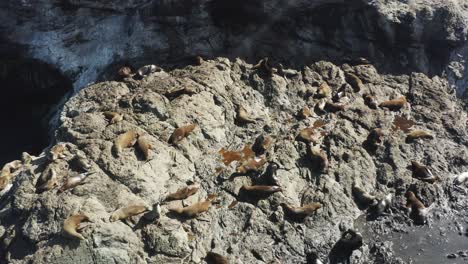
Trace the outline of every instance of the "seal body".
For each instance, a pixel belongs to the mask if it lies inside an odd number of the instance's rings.
[[[411,142],[417,139],[434,139],[434,136],[430,133],[426,131],[422,130],[413,130],[406,134],[406,140],[407,142]]]
[[[433,173],[425,166],[415,161],[411,161],[411,164],[413,173],[413,177],[426,182],[433,183],[438,180],[438,177],[433,175]]]
[[[110,111],[106,111],[102,113],[104,115],[106,119],[108,119],[110,124],[114,124],[123,120],[123,114],[121,114],[117,112]]]
[[[213,197],[201,202],[199,202],[189,206],[181,208],[169,208],[170,211],[181,215],[187,217],[191,218],[209,210],[209,209],[212,204],[214,197]]]
[[[114,142],[114,149],[117,155],[121,155],[120,154],[124,148],[132,147],[135,143],[138,136],[138,132],[134,130],[130,130],[118,136]]]
[[[346,110],[345,109],[345,105],[341,104],[334,103],[330,101],[327,101],[325,104],[325,110],[333,113]]]
[[[239,123],[243,124],[250,123],[254,123],[256,122],[254,118],[250,117],[250,116],[247,112],[245,108],[241,105],[239,105],[237,110],[237,114],[236,121]]]
[[[246,191],[250,193],[259,194],[272,194],[276,192],[281,192],[282,190],[283,189],[279,186],[271,185],[250,185],[252,186],[246,185],[244,184],[241,189]]]
[[[260,70],[262,71],[269,76],[272,76],[274,71],[269,62],[269,58],[268,57],[264,57],[266,58],[261,59],[257,64],[252,67],[252,69],[256,70]]]
[[[89,217],[83,214],[76,214],[70,216],[66,219],[65,220],[63,226],[63,231],[66,236],[70,238],[76,238],[81,240],[85,239],[82,234],[78,233],[77,229],[80,227],[81,222],[85,221],[89,221]]]
[[[373,109],[377,109],[378,104],[377,103],[377,99],[376,97],[369,94],[363,94],[364,102],[369,108]]]
[[[132,205],[130,206],[124,207],[117,210],[112,213],[110,217],[110,221],[113,222],[120,220],[126,219],[133,216],[138,215],[147,211],[148,211],[147,207],[143,205]]]
[[[386,108],[393,111],[397,111],[404,107],[407,103],[406,97],[403,96],[397,99],[385,101],[379,104],[379,107],[384,108]]]
[[[85,173],[80,174],[75,176],[69,177],[67,179],[61,187],[60,187],[58,192],[60,193],[73,188],[83,183],[81,182],[89,175]]]
[[[272,144],[273,140],[271,137],[263,135],[261,135],[257,137],[252,147],[252,149],[255,153],[257,155],[261,155],[265,153],[270,147]]]
[[[266,158],[264,157],[254,157],[256,158],[248,159],[249,160],[243,162],[240,166],[237,167],[236,172],[239,173],[243,174],[251,172],[255,172],[260,170],[266,162]]]
[[[407,199],[407,201],[406,206],[410,213],[410,218],[412,218],[415,223],[416,224],[420,224],[420,225],[424,224],[427,220],[427,210],[423,203],[418,199],[412,191],[408,191],[405,195]]]
[[[149,156],[150,154],[149,152],[152,148],[152,146],[146,138],[139,136],[137,142],[138,149],[142,152],[145,160],[149,160]]]
[[[317,143],[319,139],[320,135],[317,133],[315,133],[315,128],[313,127],[309,127],[300,130],[296,137],[297,140],[307,143]]]
[[[312,147],[312,145],[309,149],[309,154],[312,162],[314,162],[317,164],[318,168],[321,172],[326,172],[328,169],[328,164],[329,164],[327,156],[324,152],[322,152],[318,146]]]
[[[353,184],[352,189],[352,193],[358,203],[364,206],[369,206],[376,203],[376,197],[371,195],[365,191],[360,187],[355,184]]]
[[[208,264],[229,264],[229,262],[227,258],[217,253],[212,252],[208,252],[205,258],[205,259]]]
[[[57,144],[50,149],[48,155],[49,160],[54,161],[58,159],[61,159],[66,158],[65,152],[66,150],[66,145],[64,144]]]
[[[302,220],[316,212],[316,210],[322,207],[323,206],[319,203],[315,203],[307,204],[303,206],[299,207],[294,207],[288,204],[282,202],[282,206],[285,211],[286,214],[293,218],[297,220]]]
[[[57,176],[55,169],[51,168],[42,173],[41,178],[40,176],[41,184],[37,189],[38,192],[43,192],[51,190],[58,185]]]
[[[322,82],[317,90],[316,95],[315,93],[315,98],[323,98],[330,97],[332,92],[330,87],[329,87],[328,83],[324,81],[325,82]]]
[[[348,82],[353,88],[354,92],[360,92],[363,88],[363,84],[360,78],[354,74],[352,73],[345,73],[345,78],[347,83]]]
[[[191,185],[179,189],[174,193],[169,194],[166,198],[165,200],[169,201],[174,200],[180,200],[185,199],[193,195],[199,190],[199,186],[197,185]]]
[[[196,124],[192,123],[193,124],[186,125],[178,128],[174,130],[174,131],[170,137],[168,142],[171,144],[176,145],[183,139],[189,135],[197,126]]]

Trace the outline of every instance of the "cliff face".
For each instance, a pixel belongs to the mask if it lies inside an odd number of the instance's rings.
[[[159,70],[142,78],[128,78],[121,82],[111,81],[94,84],[83,89],[67,102],[60,114],[60,124],[56,129],[56,142],[67,145],[63,156],[52,162],[43,154],[15,170],[11,190],[1,197],[0,226],[2,262],[23,263],[201,263],[209,250],[224,255],[233,263],[320,263],[315,260],[340,264],[349,257],[353,263],[406,263],[410,258],[431,263],[443,263],[447,254],[465,250],[466,232],[467,186],[454,184],[453,176],[468,171],[468,151],[467,114],[445,80],[438,77],[430,78],[422,74],[401,75],[381,74],[371,65],[337,65],[323,61],[309,64],[300,71],[285,69],[270,76],[263,68],[255,69],[245,61],[217,58],[170,71]],[[142,203],[149,208],[158,203],[161,207],[161,218],[148,220],[148,213],[135,216],[125,221],[110,222],[109,217],[116,209]],[[136,146],[125,148],[117,156],[113,145],[118,136],[133,129],[153,147],[148,162]],[[379,200],[391,193],[390,207],[375,219],[366,213],[367,208],[352,189],[353,183]],[[428,225],[416,226],[405,208],[405,194],[410,189],[429,208]],[[181,208],[207,199],[211,193],[218,195],[209,210],[193,218],[183,218],[169,212],[169,208]],[[84,240],[69,238],[62,231],[64,220],[76,212],[86,214],[92,222],[82,223]],[[294,218],[281,203],[297,206],[320,202],[321,208],[303,220]],[[404,96],[409,100],[401,109],[374,108],[363,97],[370,93],[378,103]],[[432,184],[415,178],[410,167],[412,160],[427,166],[439,180]],[[162,202],[167,195],[190,184],[200,185],[197,193],[182,201]],[[175,129],[191,123],[197,124],[196,128],[176,146],[166,143]],[[242,185],[280,185],[283,191],[261,196],[242,190]],[[339,238],[348,229],[357,230],[363,238],[363,245],[354,251]],[[62,192],[57,190],[67,178],[88,172],[83,184]],[[256,171],[246,173],[239,167],[244,161],[268,161]],[[428,131],[434,138],[409,140],[407,132],[417,130]],[[258,153],[260,144],[250,147],[260,135],[272,138],[264,153]],[[107,110],[123,114],[123,120],[112,124],[103,114]],[[246,123],[239,122],[238,109],[242,106],[251,120]],[[312,127],[310,142],[297,137],[303,129]],[[43,192],[38,191],[53,178],[58,186]],[[374,128],[381,128],[380,142],[369,136]],[[274,175],[267,171],[274,163],[279,167]],[[415,243],[414,239],[430,236],[430,241]],[[56,177],[46,177],[51,169],[56,171]],[[327,162],[314,155],[321,152]],[[461,255],[454,263],[466,261]],[[354,82],[351,73],[363,82]],[[434,246],[432,240],[442,243]],[[326,92],[325,82],[331,91]]]
[[[73,81],[76,90],[97,79],[106,80],[118,64],[129,63],[138,66],[151,63],[164,64],[175,64],[183,62],[183,58],[188,55],[221,56],[232,58],[240,57],[252,63],[262,57],[268,56],[295,69],[321,59],[337,62],[347,58],[365,57],[371,60],[381,72],[400,74],[414,71],[432,75],[447,75],[451,84],[462,96],[467,85],[465,61],[467,47],[468,9],[465,0],[409,1],[384,0],[270,1],[201,0],[127,1],[53,1],[49,0],[33,1],[19,1],[7,0],[0,3],[0,34],[3,41],[2,49],[4,53],[18,52],[24,56],[38,59],[55,66]]]

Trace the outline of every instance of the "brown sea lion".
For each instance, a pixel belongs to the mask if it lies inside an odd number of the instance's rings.
[[[143,213],[149,211],[147,207],[143,205],[129,205],[131,206],[124,207],[117,210],[113,212],[109,218],[110,222],[114,222],[120,220],[126,219],[130,217],[138,215]]]
[[[371,195],[365,191],[355,183],[353,183],[352,189],[352,193],[356,200],[358,204],[360,204],[364,206],[369,206],[376,203],[377,202],[377,198],[376,197]]]
[[[106,119],[108,119],[110,124],[114,124],[123,120],[123,114],[118,113],[116,112],[110,111],[106,111],[102,113],[104,115]]]
[[[183,139],[189,135],[189,134],[198,126],[194,123],[188,125],[182,126],[174,130],[168,141],[168,143],[175,145],[176,145]]]
[[[138,149],[142,152],[145,160],[149,160],[150,153],[149,152],[151,149],[152,151],[152,146],[147,139],[147,138],[140,136],[139,135],[137,142]]]
[[[229,262],[227,258],[217,253],[212,252],[208,252],[205,258],[205,261],[209,264],[229,264]]]
[[[186,207],[180,208],[168,208],[169,210],[170,211],[186,217],[190,217],[191,218],[197,216],[202,213],[208,211],[213,201],[216,197],[215,195],[211,195],[205,201],[196,203],[192,205]]]
[[[258,155],[262,155],[271,147],[273,140],[270,136],[260,135],[256,138],[256,139],[252,147],[252,149],[255,153],[258,157]]]
[[[415,161],[411,161],[411,165],[413,173],[413,177],[414,177],[420,180],[430,183],[434,183],[434,182],[439,180],[439,178],[438,176],[434,176],[432,172],[425,166]]]
[[[363,90],[363,83],[359,77],[352,73],[345,73],[345,77],[346,81],[347,82],[351,85],[355,93],[356,92],[361,92],[359,91]]]
[[[77,229],[80,229],[80,226],[81,222],[85,221],[89,221],[89,217],[83,214],[74,214],[65,219],[63,226],[63,232],[67,237],[72,238],[77,238],[81,240],[85,239],[82,234],[78,233]]]
[[[326,81],[323,81],[320,85],[315,95],[315,98],[323,98],[330,97],[332,92],[331,89]]]
[[[404,107],[407,103],[406,97],[403,96],[396,99],[385,101],[379,104],[379,107],[384,108],[388,108],[388,109],[393,111],[397,111]]]
[[[66,153],[65,155],[66,147],[65,143],[59,143],[54,146],[49,150],[48,155],[49,160],[54,161],[58,159],[61,159],[66,158]]]
[[[253,70],[261,70],[268,75],[271,76],[273,75],[274,71],[270,64],[269,63],[269,59],[270,58],[266,57],[262,59],[257,63],[257,64],[252,67]]]
[[[251,123],[255,123],[256,122],[255,118],[252,118],[247,112],[245,108],[241,105],[239,105],[237,110],[237,114],[236,121],[241,124]]]
[[[298,114],[297,114],[299,118],[306,119],[312,115],[311,111],[308,106],[304,106],[299,112]]]
[[[406,140],[407,142],[411,142],[417,139],[434,139],[434,136],[430,133],[426,131],[422,130],[413,130],[406,134]]]
[[[346,109],[345,105],[341,104],[334,103],[330,101],[327,101],[325,104],[325,105],[324,109],[329,112],[336,113],[334,112],[344,111]]]
[[[283,208],[285,212],[285,214],[289,215],[290,217],[298,220],[302,220],[316,212],[316,210],[322,207],[323,206],[319,203],[312,203],[304,205],[300,207],[295,207],[285,203],[280,203]]]
[[[409,210],[410,216],[416,224],[424,224],[426,221],[428,211],[426,207],[424,205],[415,195],[412,191],[408,191],[405,195],[407,199],[406,208]]]
[[[124,148],[127,148],[132,147],[135,143],[138,137],[138,132],[134,130],[130,130],[120,135],[119,135],[114,142],[114,149],[117,155],[118,157]]]
[[[83,180],[90,174],[84,173],[74,176],[70,177],[69,176],[60,188],[59,188],[58,192],[60,193],[73,188],[81,184],[83,184]]]
[[[185,199],[195,194],[199,189],[199,185],[190,185],[179,189],[174,193],[172,193],[166,196],[165,200],[167,201],[176,200],[180,200]]]
[[[241,188],[241,189],[250,193],[261,194],[271,194],[277,192],[281,192],[282,190],[283,189],[279,186],[277,186],[271,185],[273,186],[267,185],[248,185],[244,184]]]
[[[364,94],[363,96],[364,102],[369,108],[373,109],[377,109],[378,104],[377,101],[377,97],[369,94]]]

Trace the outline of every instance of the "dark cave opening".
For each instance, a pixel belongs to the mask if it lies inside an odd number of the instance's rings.
[[[58,70],[44,62],[34,59],[27,59],[19,57],[0,58],[0,84],[2,85],[3,101],[0,105],[0,120],[2,120],[2,129],[0,133],[0,164],[21,158],[21,153],[24,151],[37,156],[49,143],[48,123],[61,99],[71,90],[72,84],[70,80],[61,74]]]

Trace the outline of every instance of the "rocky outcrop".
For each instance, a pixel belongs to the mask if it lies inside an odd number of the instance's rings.
[[[464,250],[457,232],[466,233],[467,185],[454,185],[452,177],[468,170],[467,112],[463,108],[463,103],[452,94],[446,80],[421,74],[397,75],[379,73],[372,65],[337,65],[324,61],[309,64],[299,71],[287,69],[270,74],[239,59],[218,58],[204,61],[198,66],[188,66],[171,70],[160,70],[143,77],[134,76],[119,82],[111,81],[94,84],[81,90],[66,103],[61,112],[55,136],[56,143],[67,144],[62,157],[50,162],[44,153],[15,172],[11,190],[0,198],[1,262],[23,263],[201,263],[209,251],[224,255],[233,263],[317,263],[315,259],[330,263],[340,263],[351,257],[353,263],[402,263],[418,256],[416,252],[400,251],[399,246],[416,251],[410,234],[430,235],[435,239],[444,239],[453,251],[426,256],[441,263],[447,254]],[[407,190],[412,190],[428,209],[428,224],[439,228],[415,227],[405,207]],[[135,144],[115,154],[114,142],[119,135],[132,130],[152,145],[148,162]],[[378,201],[391,194],[391,204],[376,215],[368,214],[356,196],[352,186],[358,186]],[[151,211],[159,203],[162,215],[143,213],[125,220],[110,221],[109,217],[115,210],[131,205],[144,205]],[[86,214],[91,221],[79,225],[84,240],[69,238],[62,231],[63,221],[76,212]],[[191,205],[212,199],[209,210],[191,218],[181,217],[168,210]],[[427,166],[441,180],[430,184],[412,176],[411,159]],[[365,94],[372,95],[377,104],[404,96],[408,102],[401,109],[373,108],[364,99]],[[322,206],[304,219],[296,219],[283,203],[295,207],[319,202]],[[165,196],[191,184],[199,184],[199,190],[184,200],[165,201]],[[196,128],[177,144],[166,143],[175,129],[194,122]],[[246,191],[244,185],[279,185],[283,191],[261,195]],[[81,173],[88,175],[81,184],[62,192],[57,191],[64,180]],[[47,180],[46,171],[55,169],[57,187],[38,193],[38,185]],[[362,245],[349,249],[349,230],[357,230],[363,238]],[[406,134],[415,130],[427,130],[434,138],[408,140]],[[123,120],[111,123],[103,114],[106,110],[123,114]],[[332,93],[318,96],[316,91],[326,81]],[[238,111],[241,106],[250,119],[247,123],[239,122]],[[310,128],[309,139],[296,137],[306,128]],[[350,82],[350,72],[362,81],[357,90],[356,79]],[[237,168],[251,161],[249,172]],[[271,139],[271,143],[260,144],[259,136]],[[383,132],[368,136],[377,127]],[[388,238],[401,233],[399,240]],[[277,173],[271,173],[272,166],[277,166]],[[427,250],[428,244],[419,244]],[[268,161],[262,166],[261,158]]]
[[[267,56],[293,68],[298,68],[311,62],[323,59],[338,62],[345,60],[351,61],[359,57],[365,57],[372,61],[381,72],[400,74],[416,71],[432,76],[450,75],[450,84],[462,96],[466,88],[466,44],[468,25],[468,12],[465,0],[409,1],[366,0],[346,1],[342,0],[310,1],[299,0],[289,1],[182,0],[100,1],[53,1],[49,0],[33,1],[27,0],[21,1],[5,0],[0,3],[0,36],[3,53],[10,54],[16,51],[26,57],[38,59],[55,66],[73,81],[76,90],[98,79],[107,80],[119,64],[130,63],[136,67],[151,63],[174,65],[184,63],[184,57],[193,55],[239,57],[251,62]]]

